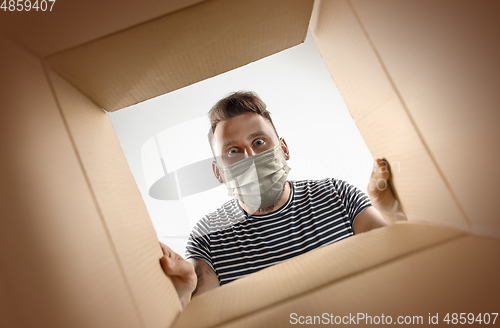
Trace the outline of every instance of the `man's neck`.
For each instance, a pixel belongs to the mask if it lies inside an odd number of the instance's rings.
[[[268,208],[259,210],[256,209],[248,206],[239,200],[238,201],[241,207],[242,208],[248,213],[254,215],[261,215],[271,213],[278,210],[283,206],[284,206],[288,199],[290,194],[291,189],[290,188],[290,183],[287,181],[285,184],[283,193],[278,202],[272,206]]]

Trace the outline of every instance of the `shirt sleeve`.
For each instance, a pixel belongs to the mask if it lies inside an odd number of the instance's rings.
[[[342,180],[334,180],[334,184],[336,188],[340,198],[346,210],[349,217],[352,229],[354,221],[359,214],[366,208],[372,205],[368,196],[362,191],[356,187]]]
[[[193,258],[202,260],[209,264],[211,268],[215,271],[212,262],[210,247],[210,235],[209,222],[207,217],[205,217],[196,224],[191,233],[188,239],[185,255],[185,259]]]

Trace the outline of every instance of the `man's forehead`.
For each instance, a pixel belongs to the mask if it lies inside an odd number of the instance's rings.
[[[241,139],[245,139],[255,137],[259,135],[267,136],[271,136],[275,135],[274,129],[269,121],[261,115],[254,113],[245,113],[225,121],[221,121],[217,126],[213,135],[214,146],[217,148],[232,141],[240,141]]]
[[[219,141],[226,141],[226,139],[236,136],[249,136],[257,133],[264,134],[270,134],[275,132],[271,124],[267,119],[260,115],[253,113],[246,113],[237,116],[228,120],[222,121],[218,124],[215,130],[214,137],[216,139]]]

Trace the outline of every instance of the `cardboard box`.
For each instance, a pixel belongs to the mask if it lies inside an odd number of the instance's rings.
[[[499,9],[496,1],[370,1],[344,0],[315,1],[307,0],[227,0],[146,2],[94,1],[53,3],[53,11],[21,12],[0,11],[1,118],[0,205],[0,318],[3,327],[115,327],[289,326],[291,313],[314,315],[330,312],[344,315],[357,312],[413,315],[455,312],[498,312],[500,236],[500,223],[495,207],[500,175],[495,165],[500,158],[497,142],[500,138],[497,87],[500,81],[500,24],[495,14]],[[158,265],[161,252],[146,210],[106,113],[149,99],[254,61],[304,41],[308,26],[349,109],[374,157],[398,158],[402,169],[391,182],[411,223],[371,231],[267,269],[194,299],[183,314],[174,287]]]

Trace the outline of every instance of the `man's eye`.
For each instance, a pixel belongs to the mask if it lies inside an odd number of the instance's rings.
[[[232,155],[238,153],[237,149],[235,148],[231,148],[228,152],[229,155]]]
[[[254,142],[255,144],[255,145],[259,146],[263,144],[264,144],[264,140],[262,139],[258,139]]]

